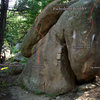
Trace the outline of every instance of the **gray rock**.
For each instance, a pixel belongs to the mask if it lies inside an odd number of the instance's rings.
[[[44,9],[43,11],[36,19],[33,26],[32,27],[32,28],[26,36],[25,40],[23,41],[21,49],[22,55],[29,58],[31,55],[32,57],[33,51],[32,49],[33,47],[41,38],[41,37],[46,35],[51,27],[55,24],[63,12],[62,10],[58,10],[58,11],[52,9],[57,6],[61,3],[61,0],[56,0],[53,2]],[[64,6],[67,7],[74,3],[75,2],[79,0],[73,0],[75,1],[71,2],[67,5]]]
[[[93,20],[95,25],[93,29],[90,34],[89,33],[92,26],[91,22],[90,13],[93,6],[95,2],[95,0],[92,1],[94,2],[88,1],[87,3],[83,3],[87,1],[88,0],[80,0],[80,1],[70,6],[71,7],[78,7],[80,5],[89,9],[85,10],[82,11],[77,9],[77,12],[72,10],[69,12],[70,11],[65,11],[60,18],[58,22],[61,23],[63,23],[59,25],[63,26],[64,32],[65,35],[64,35],[66,43],[68,50],[68,57],[70,61],[71,67],[74,72],[75,75],[78,81],[82,82],[84,81],[88,81],[94,78],[98,71],[97,69],[92,70],[91,66],[100,66],[100,61],[97,59],[100,59],[100,44],[96,44],[95,44],[97,40],[100,43],[100,36],[98,32],[99,32],[100,26],[100,20],[96,18],[99,8],[96,8],[94,13],[93,11],[93,15],[94,20]],[[92,40],[94,33],[96,37],[94,40]],[[74,34],[76,34],[76,38],[74,40],[73,35]],[[96,4],[100,6],[100,1]],[[70,20],[67,20],[71,17],[74,17]],[[87,39],[86,38],[88,33],[89,35]],[[98,28],[96,26],[97,24]],[[89,8],[87,7],[90,6]],[[66,23],[65,21],[66,19]],[[85,40],[85,44],[84,42]]]
[[[21,53],[22,52],[20,52],[16,53],[16,55],[14,56],[14,60],[17,61],[22,61],[24,58]]]
[[[14,75],[20,74],[22,71],[24,67],[24,65],[17,62],[13,62],[12,65],[11,64],[8,68],[9,74]]]
[[[75,78],[73,74],[69,64],[68,61],[67,57],[66,48],[63,46],[58,42],[54,42],[56,39],[55,35],[50,35],[52,34],[52,30],[50,33],[46,35],[46,36],[42,42],[40,47],[39,50],[39,59],[38,56],[38,50],[30,57],[25,67],[25,68],[19,78],[19,81],[23,83],[26,87],[28,89],[34,92],[38,91],[43,92],[50,94],[62,94],[75,88]],[[58,55],[59,48],[62,48],[62,52],[60,60],[56,59],[57,54]],[[45,42],[47,39],[48,37],[48,41],[47,43]],[[51,48],[48,47],[48,42],[50,47],[51,45]],[[53,56],[52,56],[50,52],[52,52]]]
[[[15,47],[18,51],[19,50],[21,49],[21,43],[17,43]]]
[[[94,25],[94,28],[89,35],[88,38],[86,38],[89,31],[90,31],[91,27],[91,20],[90,13],[95,1],[96,0],[93,0],[93,2],[85,0],[80,0],[68,7],[68,9],[75,8],[76,6],[76,8],[80,6],[88,8],[89,9],[83,10],[83,11],[79,9],[77,11],[71,10],[65,10],[56,23],[52,22],[55,24],[50,28],[50,26],[48,32],[38,43],[35,43],[37,38],[36,37],[29,39],[31,38],[28,37],[22,45],[22,52],[25,56],[30,57],[24,69],[22,74],[20,75],[19,80],[21,82],[26,86],[26,88],[32,91],[36,91],[43,92],[50,94],[56,94],[56,95],[64,93],[74,89],[76,86],[76,80],[79,82],[85,82],[89,81],[94,78],[98,71],[97,69],[93,70],[92,67],[94,63],[96,67],[100,65],[99,58],[100,60],[100,44],[95,44],[96,40],[100,43],[100,34],[98,33],[100,28],[100,21],[96,17],[98,13],[96,12],[100,9],[97,7],[95,12],[94,13],[94,18],[95,18],[94,22],[97,26],[96,28]],[[24,48],[25,45],[28,40],[29,44]],[[39,21],[42,22],[42,20],[40,17]],[[98,4],[100,7],[100,0]],[[95,35],[96,37],[97,38],[93,39]],[[44,33],[45,31],[47,29],[44,29]],[[38,27],[39,23],[37,23]],[[35,44],[34,48],[33,44]],[[25,52],[23,52],[24,50],[25,48]],[[52,21],[54,20],[49,20]],[[32,35],[30,32],[29,37],[30,33]]]

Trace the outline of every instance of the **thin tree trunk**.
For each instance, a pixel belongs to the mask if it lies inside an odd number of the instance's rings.
[[[1,0],[0,9],[0,61],[1,59],[1,52],[4,38],[4,32],[6,24],[6,17],[7,13],[8,5],[9,0]]]

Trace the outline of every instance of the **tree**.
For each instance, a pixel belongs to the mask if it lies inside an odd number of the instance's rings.
[[[0,61],[2,59],[1,56],[1,52],[4,38],[4,32],[6,24],[6,17],[8,5],[9,0],[1,0],[0,9]]]

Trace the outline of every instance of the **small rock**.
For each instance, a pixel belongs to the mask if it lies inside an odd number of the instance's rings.
[[[20,61],[24,59],[24,58],[21,53],[22,52],[18,52],[18,54],[17,52],[14,58],[15,61]]]
[[[0,95],[4,96],[7,94],[3,93]]]
[[[96,76],[96,81],[98,82],[100,80],[99,76]]]
[[[88,94],[88,92],[85,92],[83,93]]]
[[[59,54],[63,53],[62,52],[62,48],[59,48],[58,53]]]
[[[91,89],[96,87],[96,85],[89,83],[91,84],[86,84],[79,86],[78,90],[79,89],[80,91],[84,90],[82,91],[86,90]]]
[[[28,91],[25,93],[28,94]]]
[[[76,99],[74,100],[83,100],[80,98]]]
[[[57,54],[57,55],[56,59],[59,60],[61,59],[61,54]]]
[[[60,99],[60,96],[58,96],[57,95],[56,100]]]
[[[84,95],[87,97],[90,95],[88,94]]]
[[[16,49],[20,50],[21,48],[21,43],[17,43],[15,47]]]

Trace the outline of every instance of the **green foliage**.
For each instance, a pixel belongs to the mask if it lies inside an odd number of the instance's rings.
[[[3,71],[7,73],[5,74],[9,75],[10,72],[9,68]]]
[[[13,83],[9,86],[17,86],[17,83]]]
[[[14,48],[17,43],[22,43],[22,40],[23,42],[25,36],[30,29],[36,18],[36,16],[38,16],[44,8],[45,7],[51,2],[55,0],[17,0],[16,4],[13,10],[16,10],[14,11],[8,11],[7,16],[7,22],[6,26],[5,37],[4,44],[9,44],[10,50],[11,48],[11,53],[14,54],[18,52],[19,51]],[[62,2],[69,1],[67,0],[62,0]],[[22,61],[22,63],[25,63],[25,61]]]
[[[23,57],[23,59],[21,61],[22,64],[26,64],[27,60],[27,58]]]
[[[9,60],[9,62],[14,62],[14,60],[12,56]]]
[[[26,88],[24,84],[22,83],[20,83],[20,87],[25,90],[26,90]]]
[[[34,21],[37,15],[38,16],[39,15],[46,5],[47,5],[51,2],[55,0],[18,0],[18,2],[15,7],[15,9],[16,9],[21,13],[19,14],[26,16],[24,17],[28,18],[27,23],[29,24],[33,24]],[[28,16],[27,17],[27,15],[28,15]]]
[[[56,95],[54,94],[46,94],[46,96],[50,97],[51,100],[56,98]]]
[[[37,95],[42,95],[44,93],[39,90],[36,90],[34,93]]]
[[[5,42],[6,40],[9,44],[10,45],[12,46],[19,42],[22,42],[23,40],[23,38],[27,32],[30,26],[30,25],[26,23],[27,18],[26,20],[25,17],[19,15],[19,13],[17,12],[15,13],[10,11],[8,12],[7,21],[6,29]]]
[[[7,85],[5,81],[2,81],[1,85],[0,83],[0,87],[7,87]]]
[[[8,11],[7,16],[7,21],[5,34],[5,38],[4,43],[8,43],[11,50],[11,53],[16,54],[14,53],[18,53],[17,52],[14,47],[17,43],[21,43],[24,39],[25,36],[30,29],[32,25],[33,24],[36,17],[37,16],[40,14],[44,7],[52,1],[54,0],[45,0],[47,1],[43,0],[18,0],[18,2],[16,2],[16,4],[13,10],[16,10],[14,11]]]

